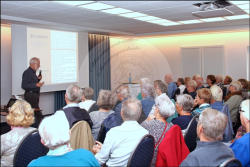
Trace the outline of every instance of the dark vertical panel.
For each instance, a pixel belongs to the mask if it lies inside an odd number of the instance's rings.
[[[55,98],[54,99],[55,108],[54,106],[54,112],[64,107],[62,106],[65,106],[66,104],[64,97],[65,97],[65,92],[67,91],[56,91],[54,94]]]
[[[98,95],[99,90],[102,89],[110,89],[111,87],[110,74],[110,49],[109,38],[108,36],[93,34],[89,34],[89,78],[89,84],[95,91],[95,92],[94,98],[96,99]]]

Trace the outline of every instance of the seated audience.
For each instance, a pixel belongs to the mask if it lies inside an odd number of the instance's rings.
[[[227,105],[225,104],[223,104],[222,97],[223,99],[223,94],[222,90],[219,86],[215,85],[212,85],[210,89],[212,96],[210,101],[211,103],[211,108],[214,109],[215,109],[225,114],[228,118],[228,122],[223,136],[223,140],[224,142],[228,142],[232,140],[233,138],[234,133],[233,130],[232,123],[229,110]]]
[[[197,90],[203,88],[204,88],[203,83],[203,78],[198,74],[196,75],[195,76],[193,80],[195,80],[197,85],[196,91]]]
[[[91,166],[95,167],[99,165],[93,154],[89,151],[84,149],[77,149],[73,151],[70,146],[69,141],[70,137],[69,126],[68,122],[65,116],[61,115],[59,116],[51,115],[53,116],[46,117],[43,119],[38,129],[41,137],[41,143],[47,147],[49,148],[49,152],[44,156],[38,158],[30,162],[28,166],[31,167],[35,166],[39,167],[50,166]]]
[[[160,142],[159,139],[163,133],[164,132],[166,132],[171,128],[172,124],[166,122],[167,118],[174,114],[175,112],[174,104],[169,99],[167,96],[158,96],[155,101],[156,102],[155,105],[156,105],[154,115],[151,116],[141,124],[142,126],[143,127],[149,131],[149,135],[150,134],[154,137],[155,141],[155,143],[159,143]],[[157,154],[157,150],[155,150],[154,155],[152,162],[152,166],[155,166],[155,163]]]
[[[180,126],[182,130],[186,129],[188,125],[192,118],[192,116],[191,114],[194,103],[194,102],[193,98],[189,95],[186,94],[182,95],[177,96],[176,107],[176,109],[179,115],[178,117],[172,120],[172,123]]]
[[[206,88],[210,88],[212,85],[216,84],[216,79],[214,75],[207,75],[207,83],[208,87]]]
[[[154,104],[155,104],[154,99],[154,87],[151,83],[145,82],[143,81],[145,80],[149,80],[146,78],[142,78],[140,83],[142,99],[141,102],[142,106],[142,110],[146,116],[146,118],[149,114]]]
[[[177,83],[178,89],[177,87],[176,93],[177,95],[182,94],[183,94],[184,91],[186,87],[185,86],[184,79],[183,78],[179,78],[177,79]],[[180,92],[177,92],[178,91]]]
[[[245,79],[242,78],[237,80],[241,83],[242,87],[242,97],[245,99],[250,98],[250,88],[248,84],[250,83]]]
[[[85,110],[89,113],[93,111],[97,111],[98,109],[98,104],[97,106],[96,101],[93,100],[94,92],[94,90],[93,89],[89,87],[90,88],[86,87],[88,88],[84,88],[83,87],[82,92],[81,103],[80,101],[79,106],[80,108]]]
[[[234,81],[230,83],[229,89],[229,93],[225,98],[225,104],[229,105],[228,106],[231,117],[231,119],[233,126],[234,132],[236,135],[237,130],[240,126],[240,117],[238,111],[241,101],[243,100],[241,92],[242,86],[240,82],[238,81]]]
[[[174,94],[177,88],[177,84],[176,86],[175,82],[173,82],[173,79],[171,74],[166,74],[164,79],[165,79],[166,84],[168,85],[167,94],[171,100],[172,99],[174,98]]]
[[[186,89],[185,87],[183,94],[188,94],[187,87],[187,83],[192,79],[189,77],[185,77],[184,80],[185,85]]]
[[[9,108],[9,112],[6,118],[7,122],[11,127],[11,131],[8,132],[2,135],[1,136],[1,166],[13,166],[13,161],[14,155],[20,143],[24,137],[32,131],[36,129],[29,126],[32,125],[34,121],[34,112],[29,103],[23,100],[18,100]]]
[[[197,127],[197,134],[200,139],[200,141],[198,141],[196,149],[187,156],[185,160],[181,163],[180,167],[195,166],[218,166],[226,160],[227,160],[234,157],[234,155],[231,149],[227,146],[221,142],[225,128],[226,128],[227,120],[227,116],[224,114],[216,110],[210,108],[206,108],[200,115]]]
[[[80,108],[78,104],[81,100],[82,93],[81,92],[80,88],[76,85],[71,85],[66,89],[65,98],[66,106],[64,106],[62,110],[58,110],[55,114],[56,115],[62,115],[66,116],[70,126],[70,130],[73,126],[73,125],[79,121],[83,121],[81,120],[87,121],[91,129],[93,124],[87,111],[83,109]]]
[[[224,88],[223,81],[223,77],[220,75],[216,75],[215,79],[216,77],[216,85],[220,87],[222,89],[223,93],[223,100],[224,98],[225,97],[227,92],[227,88],[225,86]]]
[[[195,81],[193,80],[189,80],[186,85],[187,91],[188,92],[184,94],[190,94],[188,95],[192,96],[193,99],[195,99],[197,93],[196,92],[197,85]]]
[[[250,111],[249,113],[250,100],[248,99],[243,101],[242,102],[240,108],[240,115],[241,123],[244,128],[246,128],[246,134],[245,134],[240,138],[233,142],[233,144],[229,147],[231,147],[235,155],[235,158],[239,159],[243,167],[247,167],[250,166],[250,128]]]
[[[210,108],[210,104],[209,104],[211,99],[211,95],[212,97],[210,89],[206,88],[201,88],[203,89],[199,89],[197,92],[196,98],[195,98],[194,102],[194,106],[199,106],[199,107],[192,111],[192,115],[199,115],[204,109],[209,108]]]
[[[93,146],[93,152],[97,154],[95,156],[101,165],[105,164],[108,166],[127,166],[128,160],[131,154],[138,144],[144,135],[148,134],[148,131],[139,125],[137,121],[140,117],[142,110],[141,104],[139,100],[133,98],[129,98],[122,103],[121,115],[124,122],[119,126],[112,128],[107,134],[104,143],[97,142],[97,144]]]
[[[107,90],[101,90],[100,89],[99,94],[97,101],[97,105],[99,106],[99,110],[98,111],[94,111],[90,113],[90,117],[93,122],[92,133],[93,136],[96,140],[102,123],[104,119],[108,117],[111,114],[115,112],[112,110],[113,104],[112,106],[111,95],[111,91]]]
[[[224,87],[226,87],[227,91],[226,90],[226,95],[225,95],[226,97],[229,91],[228,88],[229,88],[231,81],[232,83],[232,78],[231,77],[227,75],[228,76],[225,76],[223,83]]]

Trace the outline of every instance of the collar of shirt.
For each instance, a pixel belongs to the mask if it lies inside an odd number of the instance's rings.
[[[213,145],[217,145],[221,143],[220,141],[207,142],[201,141],[197,141],[197,148],[200,147],[209,146]]]
[[[223,106],[223,102],[221,101],[217,101],[212,104],[210,105],[213,106]]]
[[[30,66],[29,68],[32,72],[36,73],[35,69],[34,71]]]
[[[95,102],[94,100],[86,100],[84,101],[79,103],[79,107],[84,109],[88,111],[90,108]]]
[[[67,105],[62,108],[64,109],[70,107],[78,107],[80,106],[76,103],[69,103],[71,104],[67,104]]]
[[[57,155],[62,155],[72,150],[68,145],[63,145],[61,146],[60,146],[57,148],[53,150],[50,149],[48,153],[46,154],[49,156],[57,156],[55,155],[59,156]]]
[[[124,126],[127,127],[134,127],[135,125],[139,125],[138,122],[133,120],[134,121],[130,120],[132,121],[125,121],[120,125],[124,127]]]
[[[204,103],[199,106],[200,109],[210,107],[210,104],[206,103]]]

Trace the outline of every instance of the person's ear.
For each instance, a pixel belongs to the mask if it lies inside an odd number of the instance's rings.
[[[43,145],[44,145],[44,142],[41,137],[41,140],[40,140]]]

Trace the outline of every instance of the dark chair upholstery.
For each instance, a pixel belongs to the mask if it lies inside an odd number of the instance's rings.
[[[184,138],[186,144],[189,149],[190,153],[191,152],[196,148],[197,133],[196,128],[197,130],[197,119],[199,116],[197,115],[193,117],[185,131]]]
[[[14,167],[24,167],[28,165],[31,161],[39,157],[46,155],[49,150],[48,148],[47,148],[41,143],[40,136],[37,130],[36,130],[27,135],[22,141],[18,147],[16,151],[14,156],[13,163]]]
[[[242,164],[241,163],[238,159],[232,158],[230,159],[229,159],[223,162],[219,167],[242,167]]]
[[[128,161],[128,167],[140,167],[138,166],[144,167],[148,167],[152,164],[151,163],[154,153],[154,137],[150,135],[145,135],[141,140],[135,149],[132,153]]]

